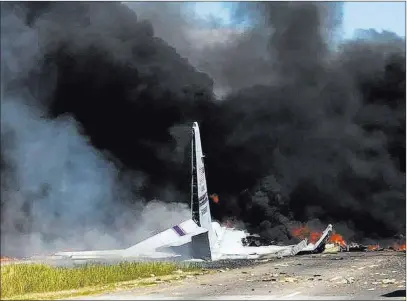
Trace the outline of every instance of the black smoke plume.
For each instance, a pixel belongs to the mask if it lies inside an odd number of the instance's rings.
[[[212,189],[233,195],[238,191],[243,191],[234,207],[228,203],[222,210],[232,210],[230,214],[247,220],[264,234],[278,238],[287,234],[287,226],[281,232],[281,225],[287,225],[292,221],[306,222],[312,220],[347,225],[343,230],[346,237],[355,239],[387,237],[405,230],[405,41],[390,33],[376,34],[366,34],[363,40],[348,41],[335,47],[328,43],[323,30],[331,26],[322,26],[324,19],[320,14],[327,8],[312,4],[269,3],[255,5],[265,11],[266,23],[273,31],[270,37],[268,46],[270,61],[269,84],[255,86],[237,91],[229,95],[222,104],[223,109],[222,120],[214,133],[220,133],[219,128],[225,129],[223,137],[218,139],[218,143],[205,144],[208,155],[209,182]],[[338,7],[332,7],[331,14],[336,15]],[[328,17],[328,23],[337,19]],[[337,26],[333,21],[332,30]],[[209,136],[215,135],[204,131]]]
[[[200,122],[206,162],[209,189],[219,195],[220,202],[211,206],[216,219],[235,218],[244,222],[249,229],[282,241],[291,240],[290,228],[298,222],[336,223],[348,239],[385,238],[405,232],[405,41],[392,33],[363,32],[360,39],[339,42],[336,36],[340,26],[341,6],[336,4],[296,3],[243,3],[236,13],[241,17],[255,17],[254,27],[231,34],[227,42],[202,41],[200,47],[187,42],[191,37],[176,40],[174,32],[185,33],[189,22],[182,22],[158,9],[156,15],[117,3],[58,2],[8,3],[2,2],[2,130],[1,135],[2,237],[20,237],[2,245],[2,250],[14,251],[27,242],[23,238],[35,231],[51,242],[62,235],[68,236],[65,226],[75,224],[75,230],[99,227],[103,233],[128,227],[133,219],[122,212],[139,211],[139,205],[155,198],[165,202],[188,202],[189,185],[188,132],[192,120]],[[41,229],[41,221],[51,216],[53,221]],[[214,94],[214,87],[223,90],[222,100]],[[67,158],[59,169],[53,165],[62,157]],[[62,193],[63,182],[76,183]],[[67,173],[73,178],[63,179]]]

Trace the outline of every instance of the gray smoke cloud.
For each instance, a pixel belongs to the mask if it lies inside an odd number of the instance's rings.
[[[37,72],[45,59],[45,50],[40,47],[54,47],[53,43],[61,43],[58,39],[70,39],[68,31],[68,37],[56,32],[59,28],[49,28],[47,18],[32,28],[23,23],[27,12],[23,7],[14,7],[18,10],[11,14],[6,4],[2,3],[1,33],[1,61],[2,67],[1,88],[1,148],[2,170],[2,240],[1,253],[20,256],[49,253],[58,250],[110,249],[121,247],[128,247],[145,238],[189,218],[190,212],[186,203],[165,203],[158,200],[148,203],[139,196],[140,202],[136,206],[128,207],[120,199],[127,200],[138,196],[129,191],[136,190],[144,185],[145,178],[142,173],[134,172],[119,176],[116,166],[107,159],[109,155],[94,148],[88,138],[83,135],[83,129],[72,115],[66,114],[54,119],[46,118],[46,109],[27,86],[30,73]],[[40,87],[48,87],[38,94],[45,96],[52,93],[58,76],[57,72],[51,70]],[[112,29],[112,24],[105,24],[102,20],[105,10],[93,12],[99,19],[93,20],[96,24],[104,24]],[[71,46],[75,48],[85,46],[80,40],[73,40]],[[176,194],[176,190],[164,189],[167,196]],[[40,42],[46,35],[48,40],[47,45]],[[124,54],[116,51],[117,59],[122,58]]]
[[[271,85],[280,78],[280,70],[276,70],[279,59],[272,53],[275,49],[270,43],[272,39],[278,39],[278,31],[275,35],[276,29],[280,24],[283,28],[298,16],[291,16],[290,11],[297,4],[275,4],[270,6],[260,2],[243,2],[229,3],[229,8],[235,25],[220,25],[221,21],[217,20],[200,19],[193,10],[192,4],[176,3],[144,3],[130,2],[125,4],[136,11],[139,19],[148,20],[153,25],[155,35],[162,38],[177,50],[180,55],[188,59],[190,63],[198,69],[208,74],[214,81],[214,92],[220,98],[234,91],[258,84]],[[309,15],[308,20],[304,19],[303,14],[307,15],[306,11],[300,8],[298,12],[306,24],[299,29],[295,23],[292,30],[296,30],[296,36],[307,36],[306,32],[299,34],[300,30],[316,30],[315,38],[319,39],[319,43],[326,43],[329,49],[336,48],[342,37],[342,17],[343,3],[326,3],[318,5],[313,15]],[[318,41],[310,41],[308,45],[311,57],[315,55],[314,50]],[[308,62],[309,58],[298,57],[293,53],[293,67],[300,61]],[[286,47],[276,41],[275,43],[281,47]],[[312,28],[311,23],[315,23]]]
[[[264,27],[264,22],[255,23],[249,27],[223,26],[219,20],[213,19],[203,19],[196,15],[193,9],[193,3],[144,3],[130,2],[125,4],[136,11],[139,19],[148,20],[153,25],[155,34],[177,49],[178,53],[187,59],[195,68],[208,74],[214,81],[214,93],[220,98],[235,90],[255,84],[268,83],[272,80],[270,76],[272,68],[267,52],[267,44],[270,37],[270,30]],[[233,3],[231,7],[237,23],[242,23],[249,18],[253,21],[258,19],[253,13],[255,8],[247,4]]]

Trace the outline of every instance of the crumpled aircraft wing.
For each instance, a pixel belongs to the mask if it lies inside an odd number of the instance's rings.
[[[314,244],[310,243],[303,249],[299,252],[302,253],[308,252],[312,253],[317,252],[321,252],[322,250],[320,249],[325,247],[326,240],[327,241],[328,240],[333,230],[333,226],[330,224],[329,224],[322,234],[318,241]]]
[[[127,259],[132,258],[136,259],[138,258],[145,259],[152,258],[157,259],[161,258],[176,257],[181,256],[170,247],[179,247],[190,242],[193,236],[207,232],[207,229],[201,228],[191,219],[190,219],[161,232],[126,249],[112,250],[90,251],[66,252],[59,252],[53,255],[57,256],[68,257],[73,260],[78,259],[84,260],[87,259]],[[157,249],[164,249],[168,247],[168,250],[159,250]]]
[[[253,247],[249,246],[242,246],[241,240],[246,234],[242,231],[230,229],[224,229],[224,231],[221,243],[218,248],[213,255],[213,260],[232,259],[249,259],[266,258],[277,257],[292,256],[297,254],[307,246],[307,240],[302,241],[296,245],[278,246],[274,245]]]

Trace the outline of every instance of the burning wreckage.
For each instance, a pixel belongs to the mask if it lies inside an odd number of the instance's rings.
[[[280,246],[257,235],[252,235],[244,231],[228,226],[224,226],[212,221],[206,182],[202,148],[198,123],[194,122],[192,129],[191,152],[192,179],[191,184],[191,219],[185,221],[134,245],[126,249],[91,251],[59,252],[53,255],[51,259],[66,259],[74,261],[102,261],[111,260],[118,261],[159,260],[175,260],[214,261],[226,259],[260,259],[290,256],[313,253],[348,251],[366,251],[379,250],[380,246],[364,246],[357,244],[346,244],[340,235],[333,233],[333,228],[330,224],[322,233],[312,232],[306,227],[299,228],[292,231],[292,235],[302,241],[295,245]],[[399,251],[405,251],[405,243],[396,246],[392,249]],[[214,195],[214,202],[218,202],[218,196]]]

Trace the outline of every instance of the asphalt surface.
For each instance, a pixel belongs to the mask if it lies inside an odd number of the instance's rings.
[[[216,273],[188,277],[184,279],[168,283],[159,283],[145,287],[138,287],[124,291],[116,291],[94,296],[73,299],[92,300],[129,300],[176,299],[247,300],[309,300],[405,300],[406,260],[406,253],[394,252],[366,252],[362,253],[346,253],[307,255],[273,260],[248,266],[243,266],[232,261],[221,263]]]

